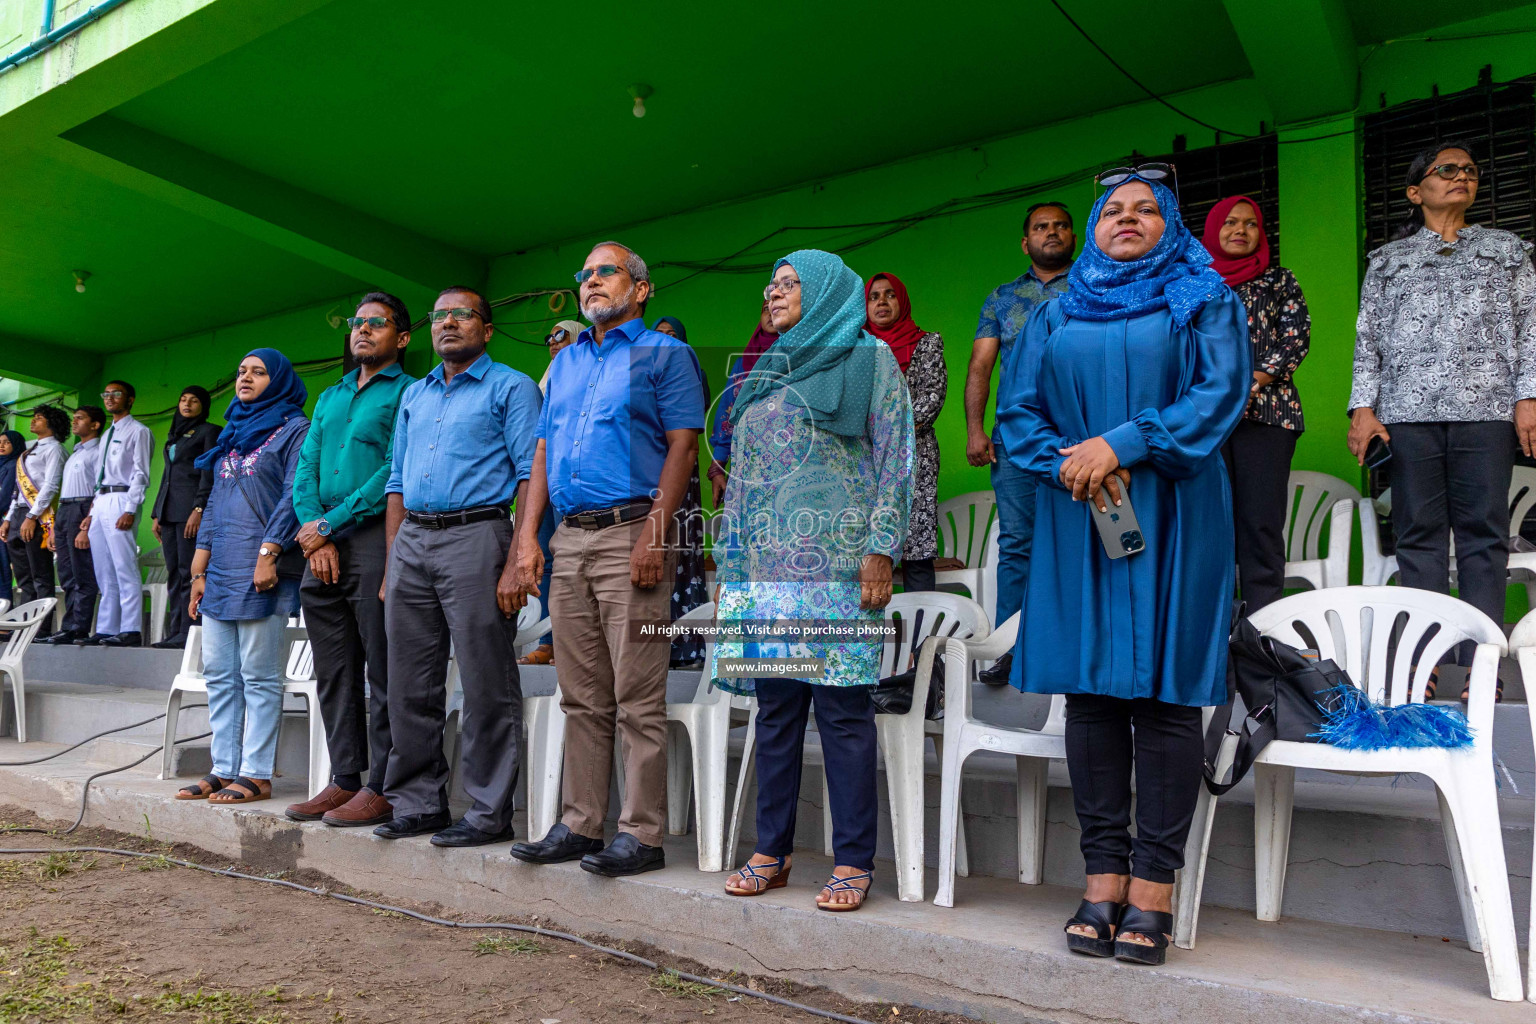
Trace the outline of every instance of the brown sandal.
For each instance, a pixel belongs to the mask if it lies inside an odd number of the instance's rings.
[[[245,777],[240,777],[228,783],[219,791],[217,796],[210,795],[209,803],[229,804],[255,802],[271,798],[271,780],[256,780]]]
[[[545,665],[552,664],[554,659],[554,650],[552,645],[541,644],[530,653],[518,659],[518,664],[529,665]]]
[[[754,865],[750,863],[745,864],[735,873],[741,876],[744,882],[751,880],[756,887],[733,886],[726,882],[725,891],[732,896],[753,897],[774,889],[778,889],[787,886],[790,870],[785,864],[787,858],[782,856],[772,861]],[[761,875],[757,869],[772,868],[776,871],[772,876]]]
[[[209,774],[197,783],[178,790],[174,799],[185,801],[208,799],[229,784],[228,780]]]

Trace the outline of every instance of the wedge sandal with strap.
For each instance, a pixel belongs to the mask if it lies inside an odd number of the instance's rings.
[[[760,895],[765,892],[787,886],[791,868],[784,866],[788,857],[781,856],[772,861],[758,864],[746,863],[735,873],[741,875],[744,882],[751,880],[755,887],[725,885],[725,891],[734,896],[750,897]],[[760,874],[759,869],[774,869],[775,874],[769,875]]]
[[[1127,903],[1121,915],[1117,937],[1114,944],[1114,955],[1120,961],[1159,967],[1165,963],[1170,935],[1175,927],[1172,913],[1145,911]],[[1118,937],[1126,933],[1133,933],[1148,939],[1147,943],[1129,941]]]
[[[1064,926],[1069,951],[1085,955],[1104,958],[1115,956],[1115,936],[1125,906],[1115,901],[1091,902],[1083,898],[1076,913]],[[1092,928],[1095,934],[1091,936],[1075,933],[1071,929],[1078,926]]]
[[[221,791],[230,781],[210,774],[196,783],[182,788],[175,795],[175,799],[184,801],[201,800],[206,800],[213,794]]]
[[[817,903],[818,909],[831,912],[851,912],[860,909],[868,896],[869,888],[859,886],[852,883],[862,880],[869,880],[872,886],[872,870],[841,877],[834,876],[822,887],[822,891],[834,894],[844,891],[851,891],[859,893],[859,899],[853,903],[835,903],[830,900]]]
[[[271,780],[257,780],[246,777],[238,777],[224,786],[219,792],[220,798],[216,800],[210,796],[210,803],[223,804],[240,804],[271,799]]]

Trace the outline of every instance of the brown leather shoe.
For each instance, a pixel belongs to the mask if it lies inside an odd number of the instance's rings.
[[[285,809],[285,815],[290,819],[296,821],[311,821],[320,820],[326,813],[344,805],[356,795],[356,791],[345,791],[332,782],[312,799],[291,805]]]
[[[393,819],[394,813],[391,804],[381,795],[364,786],[343,806],[324,814],[322,820],[324,824],[337,827],[356,827],[380,825]]]

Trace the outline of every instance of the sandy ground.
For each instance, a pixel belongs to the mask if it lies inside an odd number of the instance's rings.
[[[501,931],[461,931],[262,883],[219,877],[155,861],[97,854],[0,855],[0,1024],[63,1021],[167,1020],[216,1024],[365,1021],[369,1022],[587,1024],[650,1022],[812,1022],[826,1018],[692,983],[565,942]],[[98,829],[82,829],[67,838],[22,833],[0,834],[0,849],[100,846],[137,850],[221,867],[239,867],[196,848]],[[959,1024],[964,1018],[887,1004],[860,1003],[775,980],[728,976],[726,981],[871,1021]],[[633,943],[621,947],[679,971],[710,975],[699,966]],[[0,808],[0,826],[65,827],[16,808]],[[304,884],[349,892],[330,880],[311,873],[283,876]],[[451,919],[441,908],[379,897],[384,902]]]

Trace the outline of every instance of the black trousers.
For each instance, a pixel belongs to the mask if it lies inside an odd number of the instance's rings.
[[[1241,421],[1222,451],[1232,488],[1236,556],[1241,593],[1250,614],[1279,599],[1284,593],[1284,566],[1286,558],[1284,527],[1290,490],[1287,482],[1299,433],[1288,429],[1245,419]]]
[[[186,524],[182,522],[173,523],[161,521],[162,552],[167,574],[167,594],[168,620],[166,638],[185,639],[192,623],[187,611],[190,594],[191,569],[196,550],[196,535],[189,539],[183,536]]]
[[[936,572],[933,558],[927,559],[903,559],[902,566],[904,591],[910,593],[936,591]]]
[[[1392,515],[1401,585],[1449,594],[1449,545],[1454,534],[1459,597],[1501,624],[1504,620],[1510,527],[1508,497],[1517,444],[1512,423],[1496,422],[1397,423],[1388,425],[1393,453],[1391,463]]]
[[[305,567],[300,594],[314,660],[322,717],[325,724],[334,777],[367,774],[367,787],[382,795],[391,744],[388,704],[388,660],[384,604],[378,597],[384,577],[386,556],[383,521],[375,520],[334,541],[339,557],[340,575],[337,583],[325,585]]]
[[[91,499],[67,499],[60,503],[55,519],[56,559],[59,583],[65,593],[66,611],[62,628],[83,635],[93,632],[95,606],[99,591],[95,575],[91,549],[76,549],[74,542],[83,521],[89,514]]]
[[[1203,778],[1202,708],[1165,703],[1150,698],[1124,699],[1095,695],[1069,694],[1065,733],[1068,767],[1081,834],[1081,847],[1088,874],[1126,874],[1155,883],[1173,883],[1175,872],[1184,865],[1184,851]],[[1136,781],[1136,837],[1130,837],[1133,763]]]
[[[833,828],[834,863],[864,870],[872,869],[876,845],[878,814],[876,778],[877,739],[871,687],[814,685],[801,680],[757,679],[756,762],[758,781],[757,812],[757,852],[773,857],[788,856],[793,849],[806,727],[813,703],[823,752]]]
[[[26,516],[25,509],[16,509],[10,517],[7,543],[16,582],[13,601],[18,606],[32,601],[55,596],[53,554],[43,543],[44,533],[41,523],[37,523],[31,543],[22,540],[21,529]]]

